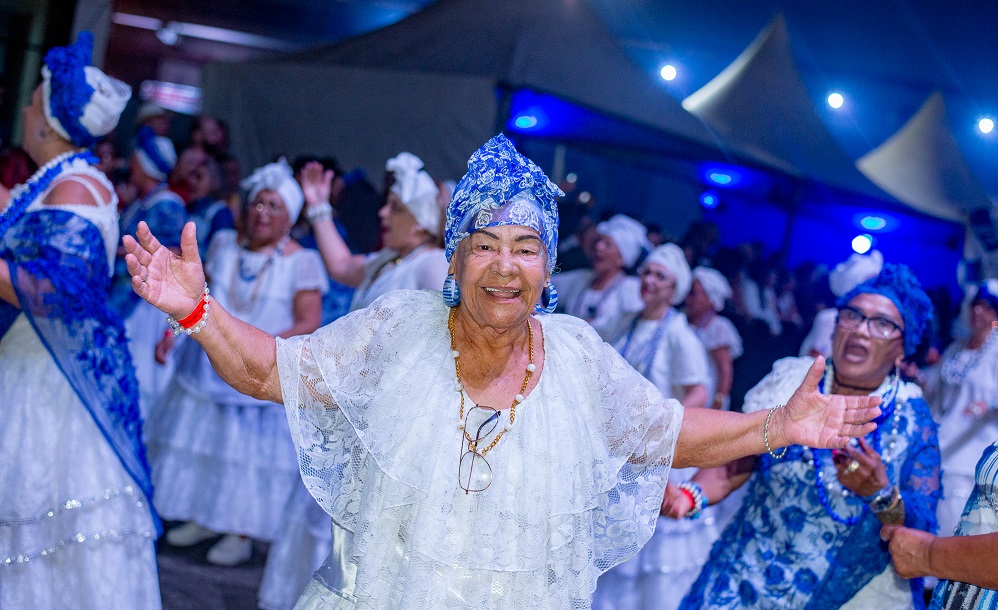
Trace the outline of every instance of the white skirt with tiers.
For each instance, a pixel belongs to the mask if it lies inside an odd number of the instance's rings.
[[[165,520],[192,521],[215,532],[245,535],[262,541],[271,541],[277,533],[285,505],[299,479],[296,455],[282,404],[256,401],[243,396],[239,402],[217,402],[218,395],[201,392],[185,377],[189,357],[209,366],[201,348],[194,341],[185,341],[178,359],[178,371],[147,424],[146,437],[156,494],[156,507]]]
[[[0,466],[0,608],[159,609],[161,605],[154,545],[156,534],[147,500],[132,479],[24,315],[20,316],[0,341],[0,443],[4,456]]]

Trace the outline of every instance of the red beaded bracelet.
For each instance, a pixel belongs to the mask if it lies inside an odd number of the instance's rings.
[[[693,508],[690,510],[695,510],[696,506],[696,501],[691,491],[687,489],[683,488],[679,488],[679,491],[686,496],[690,503]]]
[[[209,317],[209,313],[211,300],[207,283],[199,300],[192,312],[181,320],[177,321],[171,316],[167,316],[167,321],[171,327],[174,336],[178,336],[182,331],[189,335],[193,333],[199,333],[206,324]]]

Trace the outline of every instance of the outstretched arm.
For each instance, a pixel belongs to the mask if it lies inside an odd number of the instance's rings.
[[[195,225],[187,222],[181,237],[181,255],[177,256],[157,240],[144,222],[140,222],[135,239],[127,235],[123,238],[128,269],[132,279],[132,287],[138,295],[159,309],[179,320],[191,313],[197,304],[205,284],[204,272],[197,247]],[[191,335],[204,349],[218,375],[238,391],[258,399],[281,403],[282,398],[276,363],[276,340],[263,331],[233,317],[216,302],[212,300],[208,322],[200,332]]]
[[[683,422],[677,445],[673,467],[698,466],[704,468],[722,465],[742,457],[765,453],[767,449],[764,439],[765,432],[771,450],[795,444],[818,448],[840,448],[846,446],[850,438],[864,436],[877,428],[871,421],[880,414],[879,397],[869,396],[847,396],[819,393],[818,388],[824,369],[824,358],[819,357],[812,365],[803,382],[784,407],[771,411],[760,411],[750,414],[723,412],[711,409],[688,409],[684,411]],[[766,428],[767,416],[771,420]]]
[[[989,589],[998,589],[998,533],[965,536],[939,537],[920,530],[894,525],[882,527],[881,538],[890,541],[890,550],[896,571],[904,578],[915,578],[929,575],[944,579],[968,583]]]
[[[365,268],[365,256],[352,254],[333,224],[331,216],[326,215],[312,220],[313,230],[319,252],[330,276],[339,283],[356,288],[363,281]],[[299,176],[307,208],[312,209],[329,202],[332,189],[333,170],[324,170],[321,163],[313,161],[304,166]]]

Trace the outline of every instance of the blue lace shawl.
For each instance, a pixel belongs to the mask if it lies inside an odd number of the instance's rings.
[[[141,422],[138,406],[138,388],[121,320],[112,314],[107,304],[109,281],[106,253],[103,236],[93,224],[79,216],[63,210],[45,209],[25,214],[0,239],[0,257],[9,264],[12,283],[22,309],[0,301],[0,338],[7,333],[20,311],[24,313],[43,343],[136,484],[151,503],[153,490],[141,434]],[[150,504],[157,530],[162,527]]]
[[[887,545],[878,537],[881,526],[873,513],[867,510],[855,525],[848,526],[833,520],[822,507],[815,485],[815,470],[809,463],[813,456],[811,449],[793,445],[781,461],[762,455],[750,480],[742,508],[712,548],[707,563],[680,607],[686,610],[705,608],[798,608],[802,610],[823,610],[842,606],[891,563]],[[935,512],[940,495],[940,459],[936,430],[927,403],[921,398],[908,399],[899,430],[909,443],[902,462],[888,467],[889,478],[900,487],[905,503],[905,526],[931,532],[938,528]],[[911,579],[913,607],[925,609],[922,579]],[[859,508],[834,498],[836,511],[843,516],[858,514]]]

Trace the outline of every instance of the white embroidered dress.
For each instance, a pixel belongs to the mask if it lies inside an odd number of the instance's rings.
[[[0,470],[0,609],[29,608],[99,610],[107,608],[156,609],[161,607],[154,543],[156,532],[147,502],[23,312],[0,341],[0,444],[4,455]],[[69,173],[91,176],[112,193],[111,201],[99,206],[79,205],[41,206],[48,191],[41,193],[27,210],[56,209],[71,212],[91,222],[101,231],[111,266],[118,238],[117,197],[101,172],[78,162]],[[17,555],[32,557],[28,562],[18,563]]]
[[[160,404],[148,422],[146,434],[158,509],[164,519],[193,521],[213,531],[245,535],[262,540],[271,540],[276,535],[283,509],[298,479],[295,454],[280,405],[256,400],[237,392],[217,376],[201,346],[188,339],[178,348],[176,372]],[[212,297],[231,314],[273,335],[293,326],[293,298],[298,291],[328,289],[328,280],[317,252],[304,248],[286,255],[242,251],[234,231],[219,231],[210,245],[206,265]],[[252,283],[239,276],[240,259],[258,274]]]
[[[935,395],[931,401],[934,413],[939,419],[939,440],[943,471],[942,480],[944,496],[938,505],[939,535],[951,535],[958,523],[975,484],[975,466],[980,456],[998,437],[998,411],[990,410],[979,418],[967,415],[965,410],[973,401],[982,401],[991,406],[998,402],[998,342],[992,338],[979,351],[966,349],[966,342],[956,342],[944,352],[940,369],[944,371],[952,367],[957,370],[966,369],[962,379],[947,379],[946,375],[940,373]]]
[[[707,506],[698,520],[675,520],[660,516],[653,536],[637,556],[609,571],[601,579],[592,603],[595,610],[673,609],[677,607],[705,561],[711,545],[720,533],[716,520],[716,507]],[[612,344],[638,372],[643,373],[666,397],[678,396],[684,386],[708,384],[708,363],[705,348],[694,333],[684,315],[673,309],[661,320],[641,320],[635,315],[625,316],[620,322]],[[672,469],[668,479],[675,484],[689,480],[697,468]]]
[[[331,551],[331,520],[308,492],[303,483],[299,482],[285,508],[279,532],[270,549],[258,596],[258,606],[265,610],[290,610],[316,571]],[[442,248],[422,247],[399,259],[394,251],[384,250],[371,254],[367,260],[364,280],[354,293],[351,312],[366,307],[383,295],[393,290],[410,289],[440,290],[447,273],[448,265]]]
[[[590,269],[579,269],[553,275],[551,279],[559,294],[559,302],[564,304],[564,312],[587,321],[599,334],[605,340],[611,340],[622,317],[641,311],[645,307],[640,295],[640,279],[621,273],[601,290],[595,290],[591,286],[596,274]]]
[[[308,336],[278,341],[277,359],[287,414],[307,488],[334,518],[334,551],[298,603],[299,608],[399,608],[420,610],[450,608],[588,608],[598,574],[635,554],[651,535],[682,420],[681,405],[663,398],[584,323],[568,316],[541,316],[545,358],[538,384],[518,407],[516,423],[487,456],[495,477],[486,492],[465,494],[456,481],[463,439],[459,426],[455,370],[446,323],[448,311],[436,292],[396,291]]]

